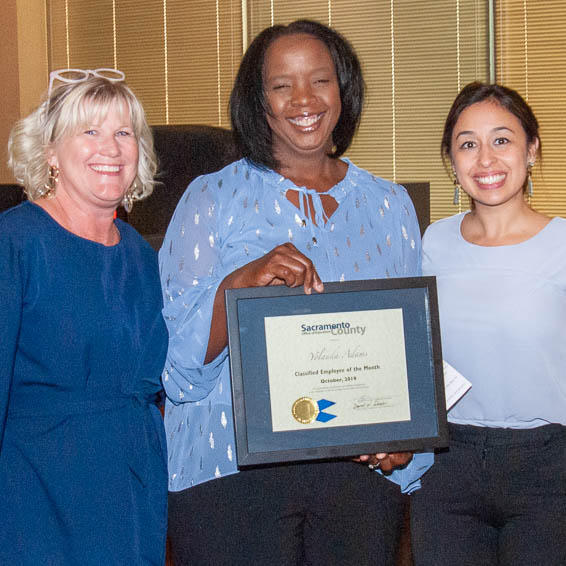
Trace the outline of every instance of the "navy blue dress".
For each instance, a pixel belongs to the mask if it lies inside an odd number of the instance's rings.
[[[121,241],[110,248],[67,232],[42,209],[29,201],[0,215],[0,564],[34,565],[155,565],[164,563],[167,477],[163,426],[156,402],[161,389],[160,378],[167,347],[167,332],[161,315],[162,301],[155,254],[134,229],[117,220]]]

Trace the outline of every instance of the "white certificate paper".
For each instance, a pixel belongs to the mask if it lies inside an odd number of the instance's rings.
[[[443,362],[443,368],[445,388],[446,409],[450,410],[473,385],[459,372],[445,360]]]
[[[411,420],[410,410],[402,309],[385,309],[363,311],[265,317],[265,329],[273,432],[312,428],[360,425]],[[314,406],[314,414],[309,410],[307,419],[299,420],[294,408],[305,404]]]

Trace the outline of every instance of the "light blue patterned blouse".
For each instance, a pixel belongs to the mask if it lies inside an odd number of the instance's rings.
[[[412,203],[403,187],[373,176],[349,162],[346,177],[328,192],[340,205],[325,224],[320,199],[312,190],[316,224],[309,219],[308,211],[298,210],[285,196],[287,190],[306,191],[274,171],[259,169],[243,158],[218,172],[199,177],[191,183],[178,205],[169,227],[159,256],[164,299],[164,315],[170,333],[169,350],[163,380],[167,396],[165,418],[168,446],[169,470],[169,490],[176,491],[219,477],[237,472],[228,355],[227,348],[209,364],[203,365],[208,343],[213,305],[217,289],[224,277],[283,243],[290,242],[312,260],[323,281],[340,281],[420,275],[420,232]],[[406,469],[396,471],[389,477],[407,491],[419,487],[418,479],[432,463],[432,455],[417,455]]]

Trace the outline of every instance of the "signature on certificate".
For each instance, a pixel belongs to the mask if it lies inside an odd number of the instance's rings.
[[[363,396],[353,401],[353,409],[364,409],[371,408],[386,407],[391,405],[390,399],[386,398],[374,398],[367,396]]]

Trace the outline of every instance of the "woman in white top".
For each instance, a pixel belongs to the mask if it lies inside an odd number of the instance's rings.
[[[416,565],[442,566],[540,564],[547,566],[566,564],[566,359],[564,324],[566,320],[566,220],[540,214],[529,205],[527,194],[532,190],[531,170],[541,150],[538,123],[531,109],[516,91],[497,85],[470,83],[460,92],[447,116],[441,150],[459,185],[471,199],[472,210],[434,223],[423,239],[423,274],[437,275],[444,358],[472,382],[472,388],[450,412],[451,449],[438,455],[435,466],[424,476],[422,489],[412,497],[412,533]]]

